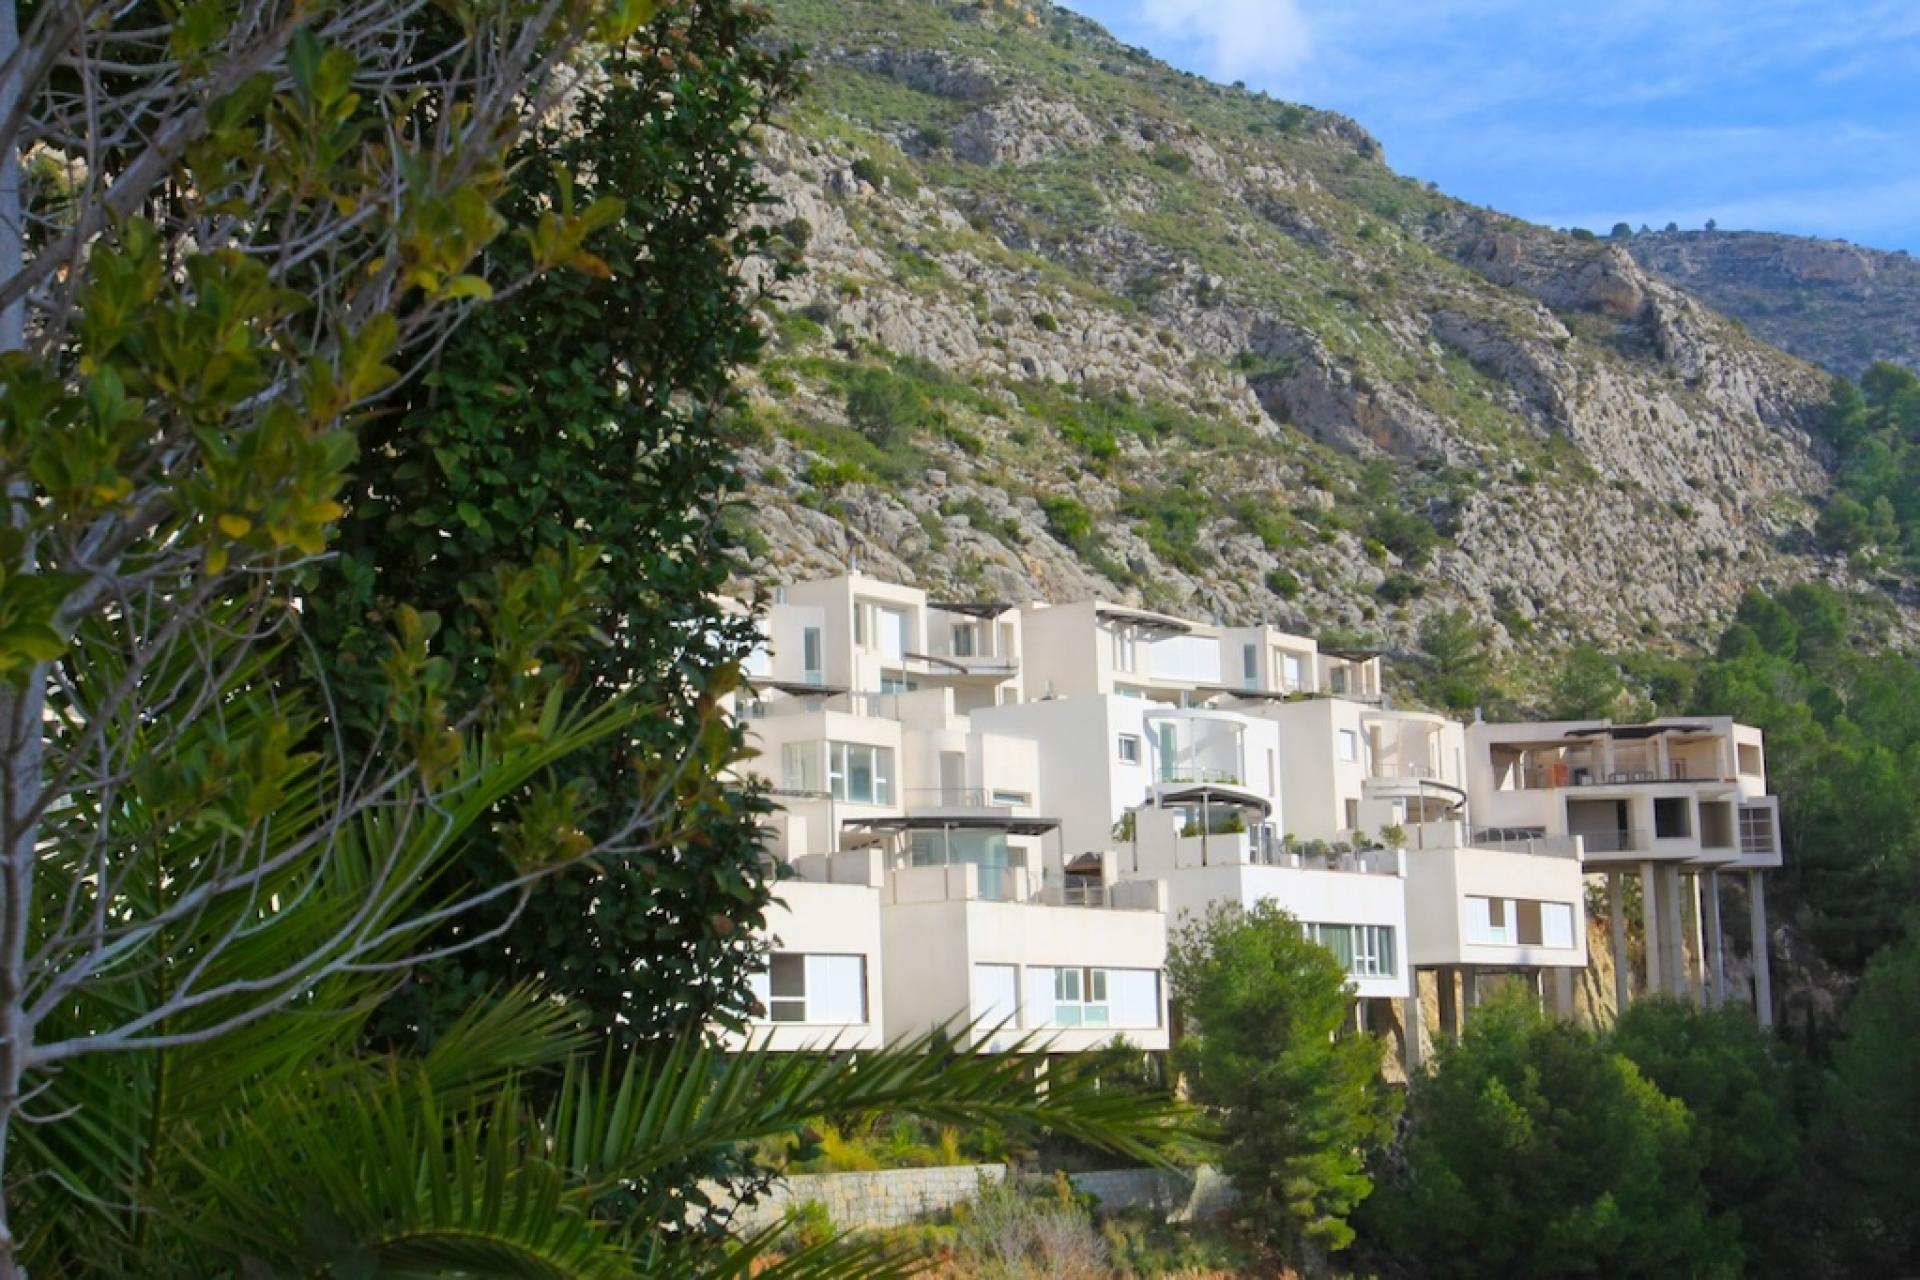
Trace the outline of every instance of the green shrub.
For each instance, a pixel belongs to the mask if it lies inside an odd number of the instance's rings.
[[[1035,327],[1049,333],[1057,333],[1059,329],[1059,323],[1055,316],[1047,312],[1039,312],[1032,317]]]
[[[1266,573],[1265,584],[1268,590],[1282,599],[1290,601],[1297,598],[1302,592],[1302,584],[1296,575],[1283,568],[1276,568]]]
[[[1077,550],[1087,547],[1094,541],[1094,523],[1092,515],[1085,506],[1071,496],[1045,495],[1038,500],[1050,531],[1064,544]]]

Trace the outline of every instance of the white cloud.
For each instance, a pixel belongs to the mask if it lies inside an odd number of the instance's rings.
[[[1153,33],[1193,47],[1201,63],[1198,69],[1220,81],[1286,73],[1303,62],[1312,51],[1312,34],[1296,0],[1135,0],[1135,19]]]

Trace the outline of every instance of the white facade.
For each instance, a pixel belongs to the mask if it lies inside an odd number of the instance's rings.
[[[1164,972],[1168,927],[1221,903],[1275,902],[1346,964],[1356,1000],[1401,1000],[1411,1023],[1418,971],[1439,971],[1448,992],[1486,970],[1518,973],[1569,998],[1568,974],[1587,965],[1586,875],[1608,874],[1616,932],[1621,871],[1647,876],[1648,987],[1683,990],[1682,908],[1693,894],[1695,995],[1723,995],[1717,872],[1757,873],[1780,862],[1776,800],[1766,795],[1761,735],[1720,716],[1629,726],[1590,721],[1488,726],[1390,706],[1377,653],[1328,647],[1270,626],[1222,627],[1100,601],[1056,604],[931,599],[916,589],[854,575],[786,586],[762,615],[766,643],[749,664],[750,691],[739,704],[779,810],[768,823],[768,853],[791,871],[769,922],[770,963],[755,992],[764,1014],[750,1037],[778,1048],[867,1047],[941,1026],[964,1028],[984,1050],[1039,1036],[1057,1052],[1097,1048],[1118,1034],[1151,1051],[1169,1044]]]

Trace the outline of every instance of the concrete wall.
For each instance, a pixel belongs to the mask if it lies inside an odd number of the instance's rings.
[[[1474,848],[1428,849],[1405,850],[1409,954],[1415,966],[1467,964],[1494,968],[1543,966],[1583,969],[1587,964],[1583,866],[1579,859]],[[1573,948],[1467,944],[1466,898],[1471,895],[1571,904],[1575,920]]]
[[[795,879],[781,882],[775,889],[775,901],[767,911],[767,933],[773,950],[806,954],[861,955],[865,960],[867,1022],[861,1023],[768,1023],[756,1025],[743,1036],[729,1037],[734,1042],[786,1051],[812,1048],[877,1049],[884,1044],[882,1017],[883,974],[879,890],[868,885],[823,883]]]
[[[951,1020],[973,1021],[987,1012],[971,1007],[974,964],[1014,965],[1017,994],[1026,992],[1026,969],[1035,966],[1084,966],[1158,971],[1165,967],[1167,918],[1158,911],[1055,906],[961,898],[893,903],[882,908],[882,944],[886,952],[885,1025],[889,1037],[919,1034]],[[1024,1008],[1017,1027],[1010,1027],[997,1039],[1008,1042],[1028,1030],[1044,1034],[1054,1052],[1071,1052],[1099,1047],[1120,1033],[1145,1050],[1156,1051],[1169,1047],[1163,980],[1158,1027],[1052,1028],[1028,1025]],[[972,873],[972,867],[918,868],[914,872]],[[895,873],[895,885],[904,883],[901,873]]]
[[[1176,929],[1181,919],[1202,916],[1213,902],[1234,902],[1246,908],[1268,899],[1305,923],[1387,925],[1395,931],[1398,973],[1390,977],[1354,977],[1356,992],[1363,997],[1397,997],[1410,992],[1410,962],[1404,882],[1399,876],[1282,867],[1229,865],[1188,868],[1166,873],[1171,921]]]

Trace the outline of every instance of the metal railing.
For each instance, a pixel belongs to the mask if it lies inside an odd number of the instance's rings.
[[[1641,851],[1648,848],[1647,836],[1642,830],[1585,831],[1574,833],[1581,837],[1587,853],[1607,853]]]
[[[990,807],[988,789],[977,788],[933,787],[929,788],[908,788],[903,791],[907,806],[944,807]]]
[[[1060,892],[1062,905],[1075,907],[1106,908],[1109,904],[1109,895],[1107,886],[1101,882],[1077,883],[1064,885]]]
[[[1615,785],[1626,785],[1677,782],[1721,783],[1732,780],[1713,773],[1697,772],[1684,764],[1673,764],[1665,768],[1617,768],[1604,772],[1595,764],[1559,764],[1524,768],[1520,775],[1521,790],[1543,790]]]
[[[1479,828],[1472,833],[1471,842],[1472,847],[1540,856],[1574,857],[1580,846],[1580,838],[1572,835],[1550,835],[1540,830],[1529,828]]]
[[[1242,785],[1242,776],[1235,771],[1176,767],[1157,778],[1161,785],[1217,784],[1238,786]]]

